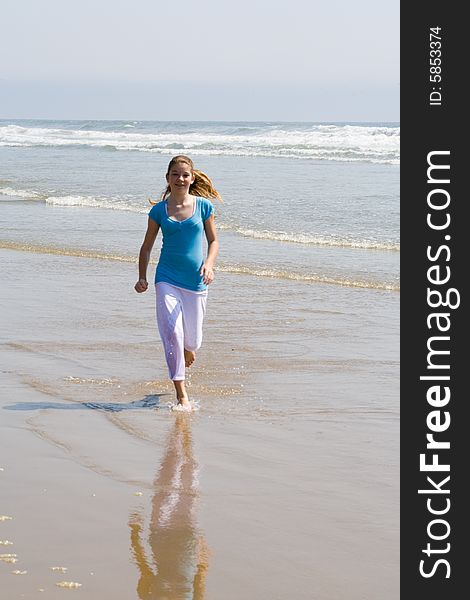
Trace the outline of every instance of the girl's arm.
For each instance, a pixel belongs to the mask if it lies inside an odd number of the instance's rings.
[[[159,230],[159,225],[154,220],[149,217],[147,229],[144,240],[139,253],[139,281],[135,284],[134,289],[139,293],[145,292],[148,288],[147,275],[147,269],[150,258],[151,251],[153,247],[155,240]]]
[[[208,244],[208,252],[206,260],[201,268],[200,275],[203,276],[203,280],[206,285],[210,284],[214,278],[214,273],[213,269],[219,249],[219,242],[218,242],[214,215],[211,215],[204,223],[204,228],[206,237]]]

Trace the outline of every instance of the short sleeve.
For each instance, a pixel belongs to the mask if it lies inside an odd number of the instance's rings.
[[[161,224],[160,213],[159,204],[155,204],[151,209],[148,214],[149,217],[159,225]]]
[[[212,203],[207,199],[204,198],[200,200],[202,200],[201,215],[203,221],[205,222],[214,212],[214,208]]]

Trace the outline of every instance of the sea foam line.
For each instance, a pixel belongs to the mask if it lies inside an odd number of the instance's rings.
[[[0,187],[0,194],[11,197],[17,197],[25,199],[44,199],[48,196],[42,193],[32,190],[28,190],[13,188],[9,186]]]
[[[348,287],[371,289],[394,291],[400,291],[400,286],[392,283],[375,282],[362,280],[357,280],[326,276],[324,275],[307,275],[290,271],[279,271],[268,269],[260,269],[241,265],[231,266],[222,265],[217,267],[218,271],[232,274],[247,275],[275,279],[281,279],[312,283],[317,283],[338,285]]]
[[[400,245],[392,242],[382,242],[371,240],[357,240],[345,239],[338,237],[315,235],[311,235],[299,233],[296,234],[278,231],[261,231],[241,228],[223,224],[218,225],[219,230],[234,232],[245,237],[256,239],[277,241],[295,244],[314,246],[330,247],[353,248],[372,250],[400,251]]]
[[[41,201],[50,205],[68,207],[86,207],[125,211],[139,213],[147,213],[151,207],[150,203],[136,200],[131,196],[126,196],[122,197],[116,196],[86,196],[74,194],[59,196],[50,195],[53,192],[48,192],[15,188],[9,186],[4,187],[0,187],[0,195],[27,200],[32,200]]]
[[[349,287],[394,291],[400,291],[399,285],[391,283],[349,279],[322,275],[310,275],[288,271],[281,271],[270,269],[262,269],[241,265],[227,265],[221,264],[217,266],[217,270],[224,273],[239,275],[244,275],[274,279],[293,280],[298,282],[331,284]],[[101,260],[106,260],[130,263],[137,263],[137,258],[132,256],[111,254],[79,249],[19,243],[7,240],[0,240],[0,249],[7,249],[11,250],[60,256],[68,256]],[[149,264],[155,264],[156,260],[151,260]]]
[[[151,152],[168,155],[180,152],[198,155],[221,155],[230,156],[300,158],[354,162],[359,161],[386,164],[399,164],[400,148],[400,129],[395,127],[348,125],[312,125],[296,129],[284,128],[280,125],[273,127],[261,126],[243,134],[230,132],[222,127],[217,131],[202,128],[198,131],[191,130],[183,132],[158,131],[158,123],[149,132],[91,130],[36,127],[26,127],[11,124],[0,126],[0,146],[24,147],[57,146],[79,146],[105,149]]]
[[[20,243],[7,240],[0,240],[0,248],[19,251],[60,256],[69,256],[74,257],[116,261],[121,262],[137,262],[137,258],[128,256],[124,256],[81,249],[67,248],[63,248],[52,246],[46,246],[34,244]]]
[[[45,199],[46,204],[57,206],[70,207],[82,207],[98,208],[131,212],[145,214],[150,210],[151,206],[148,202],[145,206],[130,203],[129,199],[117,198],[74,195],[69,195],[65,196],[47,196]]]

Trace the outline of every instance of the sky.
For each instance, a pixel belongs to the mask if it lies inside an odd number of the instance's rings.
[[[0,41],[0,118],[85,119],[343,121],[399,121],[399,0],[241,0],[226,2],[216,0],[2,0],[2,35]]]

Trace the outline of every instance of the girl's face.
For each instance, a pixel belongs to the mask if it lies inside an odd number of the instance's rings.
[[[179,162],[172,166],[169,172],[166,176],[167,182],[169,185],[171,191],[175,190],[179,193],[184,192],[188,193],[190,185],[194,182],[195,178],[189,165],[183,162]]]

